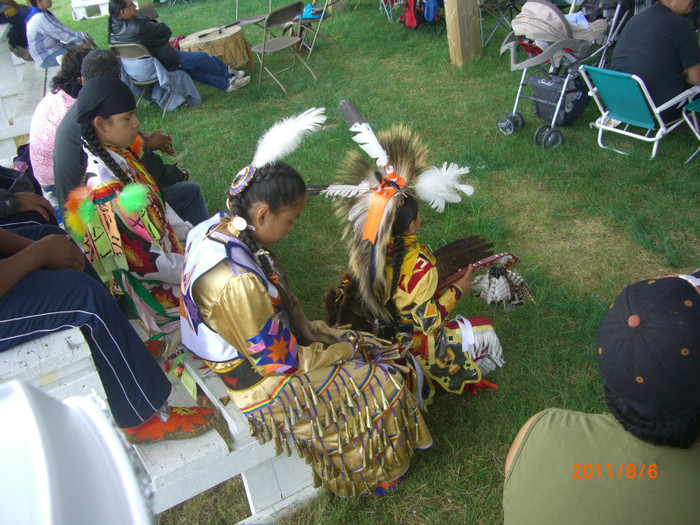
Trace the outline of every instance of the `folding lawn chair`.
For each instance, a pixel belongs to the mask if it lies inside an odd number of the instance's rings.
[[[322,0],[322,3],[316,0],[312,0],[304,9],[301,19],[301,35],[302,39],[301,46],[308,50],[307,60],[310,60],[316,41],[319,37],[333,45],[336,49],[341,50],[340,46],[329,37],[321,32],[321,27],[325,18],[330,15],[329,7],[340,0]]]
[[[161,121],[165,116],[167,111],[174,109],[186,103],[196,107],[201,101],[201,97],[191,77],[184,70],[169,71],[154,57],[150,53],[146,47],[140,44],[131,43],[129,44],[115,44],[110,46],[110,50],[121,59],[124,80],[141,89],[137,102],[137,107],[143,99],[156,102],[163,111]]]
[[[317,76],[297,51],[301,42],[301,17],[304,7],[303,2],[296,2],[271,11],[267,16],[264,23],[263,43],[252,47],[252,51],[257,55],[260,65],[258,88],[259,90],[263,77],[263,73],[267,73],[280,87],[286,95],[288,92],[277,77],[281,73],[290,70],[295,71],[297,59],[311,74],[315,81]],[[268,55],[285,51],[292,55],[292,64],[274,72],[267,66]],[[278,36],[273,35],[273,29],[284,25],[295,19],[294,28],[293,34]]]
[[[400,12],[404,5],[404,0],[379,0],[379,9],[388,19],[391,23],[398,21],[400,17]],[[362,0],[357,0],[354,9],[356,10]]]
[[[697,99],[684,106],[682,113],[684,119],[690,127],[699,142],[700,142],[700,128],[698,123],[697,114],[700,113],[700,99]],[[689,157],[685,163],[687,164],[693,160],[700,152],[700,144],[695,152]]]
[[[521,4],[525,1],[509,0],[478,0],[480,24],[481,43],[482,48],[487,46],[496,33],[499,27],[504,27],[507,31],[511,31],[511,21],[514,15],[518,13],[517,3]],[[489,18],[493,20],[494,25],[488,29],[485,21]]]
[[[635,75],[583,65],[579,69],[601,114],[594,124],[598,131],[598,143],[601,148],[609,149],[624,154],[628,153],[604,145],[601,139],[605,130],[653,143],[652,160],[656,155],[659,141],[671,131],[683,123],[685,119],[679,118],[668,124],[661,115],[664,111],[691,101],[694,95],[700,92],[700,88],[693,87],[683,92],[660,106],[655,105],[642,79]],[[642,128],[635,132],[634,128]],[[695,132],[689,120],[688,123]]]

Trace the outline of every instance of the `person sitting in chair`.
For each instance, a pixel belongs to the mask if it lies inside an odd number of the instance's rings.
[[[229,67],[220,59],[203,52],[188,52],[174,49],[169,43],[172,31],[165,23],[161,23],[150,17],[140,16],[132,0],[110,0],[109,5],[108,37],[110,44],[123,44],[136,43],[145,46],[148,50],[167,70],[171,71],[182,68],[195,80],[217,88],[225,92],[232,92],[250,83],[250,77],[245,75],[241,72]]]
[[[662,0],[631,18],[622,32],[614,48],[610,69],[639,76],[644,82],[652,99],[657,106],[665,103],[685,90],[691,85],[700,85],[700,47],[692,23],[684,16],[690,13],[695,0]],[[664,120],[674,120],[680,117],[680,109],[672,108],[662,113]]]
[[[36,63],[45,69],[59,64],[58,57],[62,56],[71,48],[79,45],[88,49],[92,47],[92,43],[83,34],[73,31],[60,21],[49,9],[52,5],[52,0],[29,0],[32,6],[26,19],[26,30],[29,52]]]

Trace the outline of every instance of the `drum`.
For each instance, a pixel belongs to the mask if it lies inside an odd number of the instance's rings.
[[[187,36],[179,42],[180,49],[184,51],[202,51],[213,56],[216,56],[229,66],[236,68],[246,65],[248,69],[254,69],[250,44],[245,40],[243,31],[239,24],[231,27],[211,28],[200,31]]]

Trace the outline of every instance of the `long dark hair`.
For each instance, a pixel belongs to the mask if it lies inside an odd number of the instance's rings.
[[[88,129],[84,132],[82,136],[84,144],[89,151],[103,161],[108,168],[125,186],[133,181],[121,167],[97,138],[97,135],[93,124],[91,124]]]
[[[232,216],[240,216],[251,222],[250,212],[255,204],[262,203],[268,206],[272,213],[277,213],[287,207],[294,207],[306,193],[306,186],[303,179],[297,171],[286,163],[278,161],[257,169],[251,181],[244,191],[235,196],[228,196],[227,206]],[[299,302],[290,289],[284,270],[275,256],[268,251],[260,251],[261,247],[252,237],[248,229],[239,233],[239,239],[248,247],[267,277],[276,287],[285,308],[290,317],[290,329],[297,339],[304,344],[307,327],[303,315],[295,321],[293,314],[297,313],[301,310]]]
[[[112,31],[112,26],[113,20],[119,20],[120,11],[126,7],[126,0],[109,0],[109,7],[108,32],[108,41],[111,37]]]
[[[60,89],[73,98],[77,98],[79,92],[83,85],[78,81],[81,74],[81,67],[83,59],[91,50],[78,46],[68,50],[63,57],[60,70],[52,79],[50,85],[52,93],[57,93]]]

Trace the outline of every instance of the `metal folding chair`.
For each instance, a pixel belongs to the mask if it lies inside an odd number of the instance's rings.
[[[320,38],[328,42],[340,51],[341,48],[332,39],[321,32],[321,27],[325,18],[330,15],[329,7],[340,0],[324,0],[322,6],[317,6],[317,0],[312,0],[312,2],[305,7],[301,19],[301,35],[302,39],[301,46],[308,50],[307,60],[310,60],[317,38]]]
[[[267,73],[280,87],[286,95],[288,93],[278,77],[282,73],[289,70],[295,71],[297,59],[311,74],[315,81],[317,76],[297,51],[301,43],[301,20],[304,7],[303,2],[296,2],[269,12],[263,24],[263,43],[252,47],[252,51],[256,54],[260,63],[258,90],[263,80],[263,73]],[[266,64],[269,55],[280,52],[286,52],[292,55],[292,64],[274,72]],[[273,29],[292,23],[293,30],[282,36],[273,35]]]

